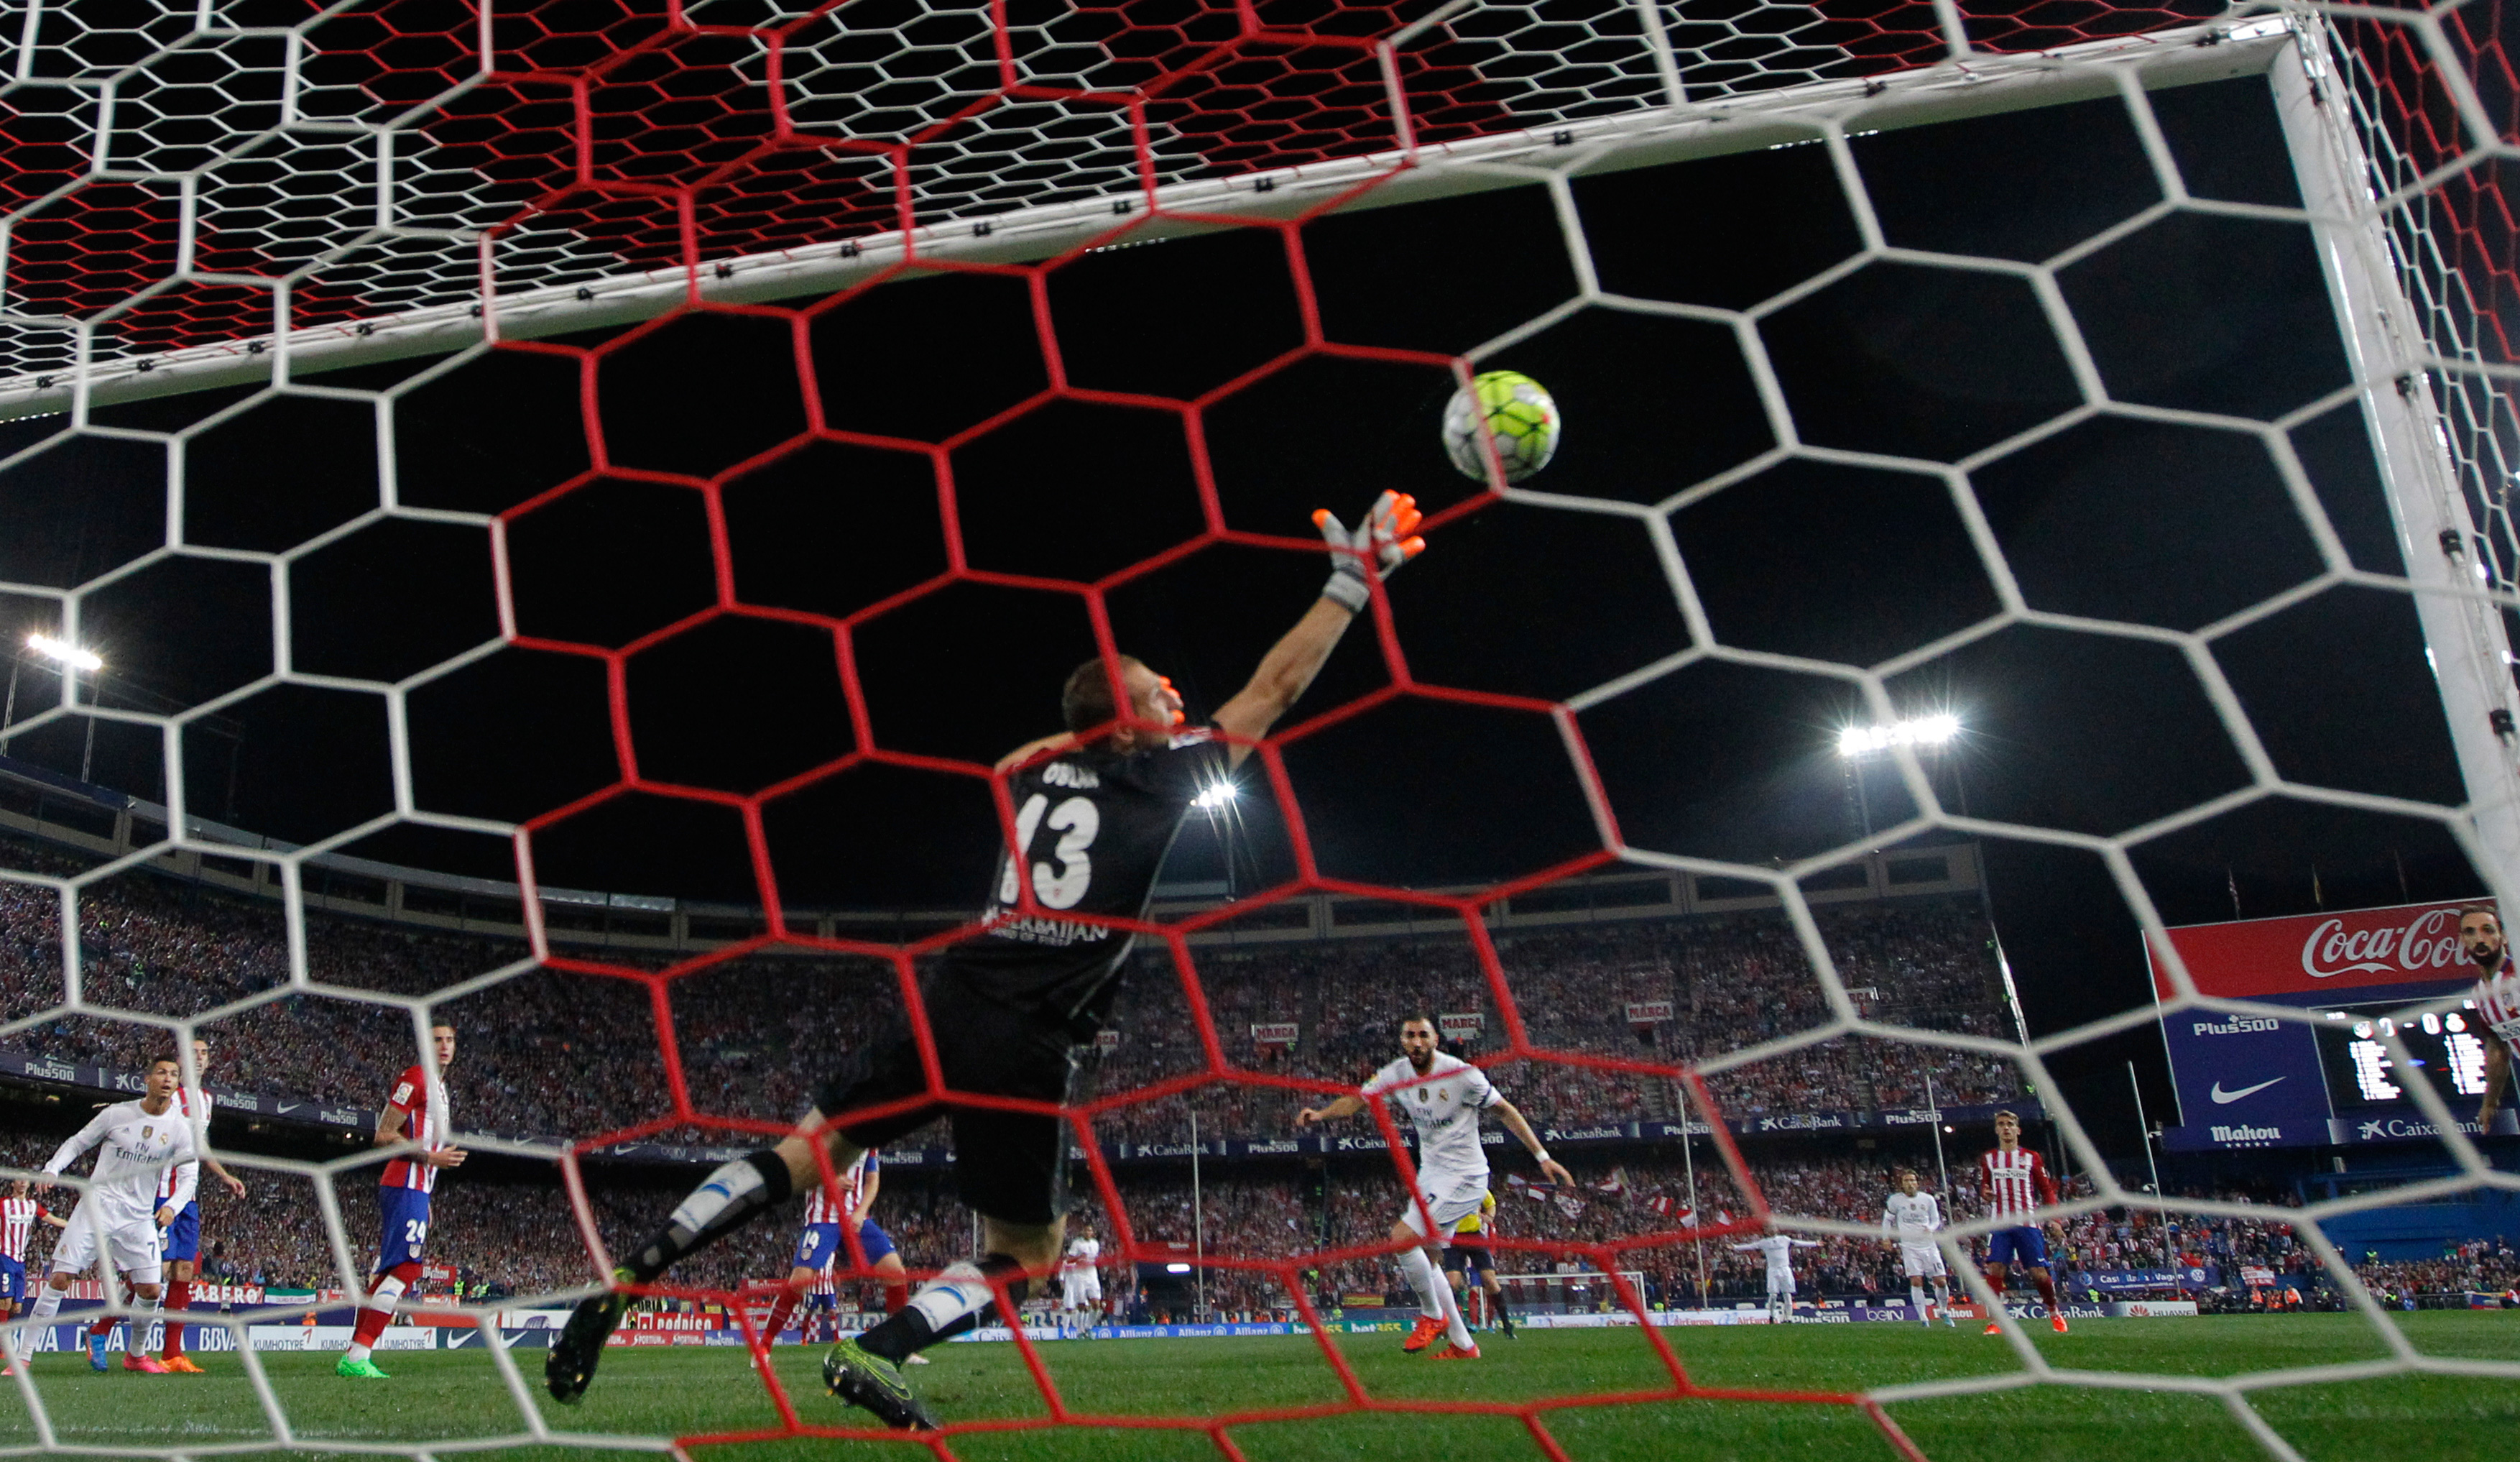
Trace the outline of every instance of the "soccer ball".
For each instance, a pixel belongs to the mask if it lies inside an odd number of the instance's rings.
[[[1559,410],[1547,390],[1529,378],[1512,371],[1492,371],[1477,375],[1470,388],[1455,392],[1444,413],[1442,432],[1446,451],[1456,468],[1469,478],[1485,481],[1489,472],[1478,424],[1482,415],[1494,439],[1506,481],[1518,482],[1540,472],[1556,450],[1561,425]]]

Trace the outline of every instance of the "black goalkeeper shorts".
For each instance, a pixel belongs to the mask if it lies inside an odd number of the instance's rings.
[[[852,1145],[877,1149],[944,1117],[951,1126],[957,1186],[964,1204],[985,1216],[1015,1224],[1048,1225],[1067,1208],[1065,1172],[1071,1133],[1067,1123],[1056,1116],[923,1099],[929,1089],[917,1045],[906,1027],[855,1056],[818,1090],[815,1105],[825,1116],[844,1119],[839,1130]],[[1065,1030],[972,992],[952,975],[941,975],[922,992],[946,1087],[956,1092],[1067,1104],[1076,1102],[1082,1069],[1081,1048]],[[923,1098],[897,1112],[848,1121],[845,1115],[907,1098]]]

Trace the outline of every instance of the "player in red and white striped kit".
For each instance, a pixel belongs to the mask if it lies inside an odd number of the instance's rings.
[[[2515,969],[2497,911],[2480,907],[2462,910],[2458,932],[2465,952],[2481,973],[2471,997],[2481,1020],[2497,1038],[2488,1043],[2484,1078],[2485,1089],[2478,1117],[2480,1130],[2489,1130],[2500,1105],[2502,1088],[2520,1051],[2520,969]]]
[[[452,1025],[441,1022],[431,1028],[429,1061],[406,1069],[379,1117],[373,1142],[379,1146],[417,1145],[417,1154],[388,1161],[380,1176],[381,1245],[368,1302],[359,1310],[351,1343],[336,1369],[337,1375],[357,1379],[388,1379],[372,1358],[372,1348],[389,1323],[400,1299],[422,1276],[424,1250],[430,1222],[430,1198],[439,1168],[460,1165],[469,1155],[448,1143],[439,1124],[447,1110],[441,1077],[454,1059],[458,1039]]]
[[[842,1234],[856,1231],[867,1265],[880,1275],[886,1315],[896,1313],[909,1302],[909,1289],[905,1266],[889,1235],[869,1216],[881,1183],[878,1156],[871,1150],[857,1163],[834,1174],[834,1183],[829,1189],[818,1184],[808,1196],[802,1232],[788,1281],[764,1325],[764,1348],[774,1346],[788,1317],[808,1294],[828,1291],[830,1273],[839,1257],[848,1252]],[[922,1363],[915,1354],[910,1363]]]
[[[0,1321],[12,1318],[24,1311],[27,1302],[24,1263],[34,1228],[39,1223],[66,1229],[67,1222],[29,1196],[29,1181],[21,1178],[11,1184],[7,1198],[0,1198]],[[15,1374],[15,1361],[0,1365],[0,1375]]]
[[[2019,1262],[2026,1269],[2049,1310],[2052,1330],[2060,1334],[2068,1332],[2049,1268],[2045,1237],[2033,1216],[2037,1208],[2058,1202],[2058,1190],[2039,1152],[2020,1146],[2021,1123],[2017,1114],[2002,1110],[1993,1120],[1999,1146],[1980,1157],[1981,1197],[1990,1217],[2019,1217],[2020,1224],[1991,1233],[1985,1273],[1999,1300],[2003,1295],[2011,1263]],[[2000,1323],[1989,1323],[1985,1334],[2001,1334]]]

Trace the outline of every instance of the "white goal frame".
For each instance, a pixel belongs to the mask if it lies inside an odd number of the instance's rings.
[[[95,326],[79,326],[74,364],[61,371],[0,379],[0,419],[68,411],[81,420],[89,406],[265,381],[277,384],[350,366],[634,323],[694,301],[744,305],[835,292],[911,261],[1015,263],[1046,259],[1091,244],[1148,207],[1156,213],[1133,237],[1149,240],[1215,231],[1240,220],[1286,220],[1358,195],[1342,207],[1375,207],[1496,189],[1818,140],[1833,128],[1846,133],[1890,129],[2109,96],[2127,82],[2153,89],[2265,72],[2293,29],[2280,17],[2219,22],[2016,55],[1983,55],[1870,79],[1811,82],[1713,101],[1688,101],[1673,73],[1662,105],[1628,114],[1320,162],[1108,195],[853,239],[486,297],[472,301],[146,354],[99,355]],[[1376,47],[1386,85],[1398,92],[1398,51],[1471,3],[1455,0]],[[484,280],[495,278],[493,238],[475,240]],[[316,272],[321,262],[298,269],[275,293],[285,302],[290,280]]]
[[[1607,1271],[1592,1270],[1569,1272],[1508,1272],[1501,1268],[1494,1271],[1517,1320],[1526,1314],[1574,1314],[1602,1312],[1598,1309],[1566,1310],[1563,1287],[1579,1283],[1596,1292],[1586,1302],[1597,1306],[1606,1304],[1608,1313],[1629,1313],[1629,1302]],[[1638,1306],[1645,1301],[1645,1276],[1642,1270],[1619,1270],[1618,1277],[1626,1281]],[[1558,1288],[1558,1298],[1536,1302],[1514,1293],[1521,1287]],[[1465,1292],[1481,1283],[1465,1271]],[[1559,1307],[1542,1308],[1536,1305],[1551,1303]]]

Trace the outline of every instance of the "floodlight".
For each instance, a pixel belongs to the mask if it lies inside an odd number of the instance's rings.
[[[1885,726],[1848,726],[1841,731],[1837,749],[1842,756],[1853,758],[1888,749],[1894,746],[1939,747],[1953,740],[1962,727],[1957,715],[1945,713],[1902,720]]]
[[[1192,1266],[1186,1262],[1170,1262],[1165,1265],[1166,1271],[1170,1273],[1190,1273]]]
[[[1203,810],[1215,811],[1235,802],[1238,798],[1238,788],[1236,783],[1221,778],[1207,785],[1194,799],[1192,805]]]
[[[102,659],[93,652],[41,633],[28,635],[27,646],[39,655],[72,668],[91,672],[101,670],[103,666]]]

